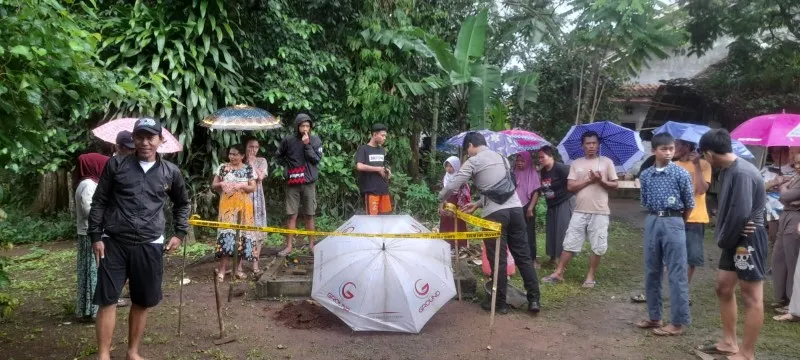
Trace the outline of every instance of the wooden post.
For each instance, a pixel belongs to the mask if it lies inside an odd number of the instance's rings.
[[[460,276],[460,262],[458,250],[459,248],[459,240],[454,240],[455,254],[455,266],[456,280],[458,300],[460,303],[462,300],[462,286]],[[458,218],[456,214],[453,213],[454,229],[457,234],[459,230],[458,227]]]
[[[489,343],[487,348],[491,350],[491,339],[493,332],[493,328],[495,315],[497,296],[497,292],[499,268],[499,261],[500,257],[501,243],[502,235],[496,240],[495,249],[494,266],[493,273],[492,290],[491,301],[490,324]]]
[[[220,331],[219,339],[225,339],[225,329],[224,324],[221,313],[221,308],[222,306],[220,297],[219,284],[219,279],[216,272],[213,272],[213,278],[214,288],[216,307],[218,317],[219,333]]]

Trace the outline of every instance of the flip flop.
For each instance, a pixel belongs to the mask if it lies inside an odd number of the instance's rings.
[[[731,356],[736,354],[736,353],[729,351],[718,349],[715,343],[707,343],[709,344],[702,345],[697,348],[699,350],[707,354],[716,355]]]
[[[639,294],[637,295],[631,296],[631,298],[630,298],[633,303],[644,303],[646,302],[646,298],[644,294]]]
[[[773,320],[780,322],[800,322],[800,317],[795,316],[791,314],[785,314],[783,315],[773,316]]]
[[[560,279],[552,275],[550,275],[543,278],[542,277],[542,282],[548,284],[557,284],[563,282],[563,279]]]
[[[682,331],[677,331],[677,332],[665,330],[663,326],[658,328],[653,328],[652,331],[654,335],[659,336],[677,336],[682,335]]]
[[[279,258],[280,257],[286,257],[290,252],[291,254],[291,250],[287,251],[288,250],[283,250],[278,253]]]
[[[786,307],[775,308],[774,311],[779,314],[788,314],[788,306],[784,306]]]
[[[638,328],[643,329],[652,329],[659,328],[663,326],[663,322],[661,321],[641,320],[633,324]]]
[[[593,281],[584,281],[584,283],[582,285],[583,288],[591,289],[595,287],[597,285],[597,281]]]

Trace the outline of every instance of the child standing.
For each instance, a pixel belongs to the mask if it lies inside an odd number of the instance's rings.
[[[675,149],[675,140],[670,134],[662,133],[654,136],[651,141],[655,162],[654,166],[643,171],[640,176],[641,188],[641,202],[650,212],[645,221],[644,250],[646,296],[649,319],[635,323],[638,328],[652,328],[655,335],[663,336],[680,335],[684,326],[690,325],[691,319],[689,308],[685,222],[695,205],[691,177],[685,169],[671,162]],[[661,288],[665,265],[668,272],[668,277],[670,288],[671,324],[664,326],[661,318],[662,304]]]

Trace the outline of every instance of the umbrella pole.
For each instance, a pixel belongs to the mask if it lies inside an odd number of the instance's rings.
[[[187,242],[183,244],[183,259],[182,263],[181,272],[179,294],[179,303],[178,326],[178,337],[182,336],[182,320],[183,292],[185,273],[187,250],[188,244],[194,241],[194,235],[193,226],[190,225],[188,231]]]
[[[495,246],[494,268],[493,275],[492,287],[491,304],[490,321],[489,332],[489,343],[487,349],[491,350],[491,340],[493,333],[493,327],[494,323],[496,306],[497,296],[497,289],[499,269],[499,264],[501,245],[502,236],[497,238]]]

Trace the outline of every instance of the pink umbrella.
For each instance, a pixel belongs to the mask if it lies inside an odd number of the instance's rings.
[[[510,130],[499,131],[513,138],[526,150],[537,150],[546,145],[552,145],[541,136],[533,132],[519,129],[514,129]]]
[[[92,133],[101,140],[111,143],[115,143],[117,134],[123,130],[132,131],[137,118],[122,118],[120,119],[112,120],[92,130]],[[181,143],[166,129],[162,127],[162,133],[164,140],[162,144],[156,151],[160,153],[172,153],[182,151],[183,147]]]
[[[789,114],[785,113],[779,114],[762,115],[748,120],[736,127],[731,134],[731,137],[746,145],[752,145],[769,147],[776,146],[800,146],[800,138],[790,137],[788,136],[791,131],[800,125],[800,115],[794,114]]]

